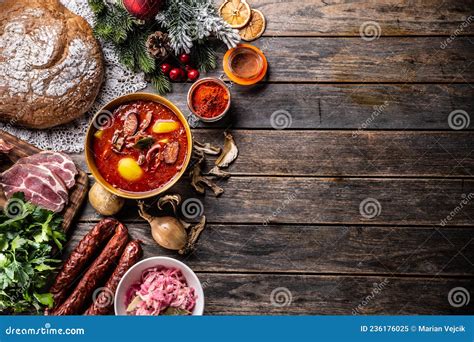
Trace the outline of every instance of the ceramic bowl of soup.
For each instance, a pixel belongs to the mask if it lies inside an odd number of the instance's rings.
[[[135,93],[119,97],[105,105],[94,117],[88,129],[85,142],[85,156],[87,164],[94,178],[111,193],[121,197],[133,199],[142,199],[158,195],[166,191],[176,183],[184,173],[190,161],[192,150],[192,141],[191,130],[185,117],[179,109],[170,101],[158,95],[149,93]]]

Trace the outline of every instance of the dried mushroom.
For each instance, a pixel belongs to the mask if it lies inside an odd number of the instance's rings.
[[[230,173],[222,170],[217,166],[214,166],[207,174],[221,179],[226,179],[230,177],[231,175]]]
[[[220,196],[224,191],[224,190],[212,181],[212,179],[202,175],[201,169],[201,165],[199,163],[194,165],[194,166],[190,173],[191,177],[191,183],[197,192],[203,194],[205,193],[205,189],[204,185],[210,188],[214,193],[216,197]]]
[[[191,159],[194,165],[195,163],[200,164],[205,160],[205,156],[203,152],[195,149],[193,147]]]
[[[201,151],[205,154],[212,155],[217,155],[221,152],[221,148],[219,147],[214,146],[209,143],[201,143],[195,140],[194,141],[194,148],[199,151]]]
[[[205,188],[202,183],[201,180],[202,175],[201,174],[201,168],[200,163],[196,163],[198,164],[195,164],[190,172],[191,180],[191,184],[195,189],[198,193],[204,194],[205,192]]]
[[[200,181],[210,188],[213,192],[216,197],[219,197],[224,191],[224,189],[220,187],[211,180],[209,178],[202,176],[201,180]]]
[[[175,216],[177,212],[177,208],[181,202],[181,196],[178,194],[172,195],[168,194],[159,198],[157,205],[158,209],[163,210],[165,210],[163,208],[164,204],[169,204],[172,206]]]
[[[181,254],[187,254],[193,251],[194,251],[195,247],[196,244],[200,236],[200,235],[204,229],[206,224],[206,217],[202,216],[199,223],[198,223],[192,227],[189,234],[188,235],[188,239],[186,244],[183,249],[179,250],[178,253]]]
[[[211,189],[216,197],[220,196],[225,191],[213,181],[216,179],[226,179],[230,177],[230,173],[221,170],[221,168],[225,168],[237,158],[238,153],[238,149],[231,134],[227,132],[224,132],[225,138],[224,148],[218,159],[216,161],[216,166],[211,169],[206,175],[203,175],[202,169],[205,159],[205,154],[216,155],[222,150],[218,147],[214,146],[209,143],[202,143],[194,141],[193,151],[192,156],[193,164],[189,174],[191,178],[191,183],[197,192],[204,194],[207,186]]]
[[[232,135],[228,132],[224,132],[225,137],[225,141],[223,150],[221,154],[215,162],[215,165],[221,168],[225,168],[227,167],[237,158],[238,154],[238,149],[236,145]]]

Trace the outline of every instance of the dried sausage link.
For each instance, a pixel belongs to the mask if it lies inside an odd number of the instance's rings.
[[[87,270],[71,294],[62,305],[52,312],[53,315],[71,315],[83,313],[85,303],[91,298],[94,291],[109,271],[111,270],[118,260],[124,249],[128,241],[128,230],[123,224],[118,223],[114,234],[101,253]]]
[[[91,261],[92,257],[97,254],[100,249],[111,237],[114,233],[116,227],[119,222],[112,218],[107,218],[102,220],[91,229],[82,239],[64,263],[62,268],[55,279],[54,283],[50,289],[50,292],[53,296],[56,308],[63,302],[67,295],[67,292],[76,279],[86,267],[87,263]]]
[[[134,240],[128,243],[113,273],[94,301],[84,314],[87,315],[104,315],[109,314],[112,312],[114,301],[114,297],[118,284],[128,269],[136,263],[141,257],[142,253],[142,249],[139,241]]]

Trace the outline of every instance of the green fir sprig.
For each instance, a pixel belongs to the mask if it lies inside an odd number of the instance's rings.
[[[210,39],[211,35],[224,43],[229,47],[234,46],[239,40],[238,33],[225,23],[218,15],[212,4],[212,0],[167,0],[165,8],[157,17],[147,21],[140,20],[132,16],[124,6],[121,0],[111,3],[104,0],[88,0],[89,5],[95,15],[96,20],[94,30],[96,37],[112,44],[121,63],[134,72],[144,72],[146,77],[160,94],[170,92],[172,88],[169,78],[161,72],[157,60],[147,51],[146,44],[149,35],[157,31],[168,33],[171,45],[170,54],[176,55],[182,52],[190,53],[194,64],[200,72],[206,72],[217,68],[217,59],[214,45]]]

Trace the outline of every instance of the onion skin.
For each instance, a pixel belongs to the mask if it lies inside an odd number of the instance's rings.
[[[187,239],[187,234],[184,228],[180,222],[176,218],[168,216],[163,217],[156,217],[150,222],[152,236],[155,241],[161,246],[168,249],[173,250],[178,250],[182,249],[186,245]]]
[[[155,217],[148,214],[144,211],[144,206],[143,202],[138,202],[139,210],[139,215],[147,221],[150,225],[153,239],[162,247],[172,250],[180,250],[185,247],[187,240],[187,233],[182,223],[177,219],[171,216]]]

